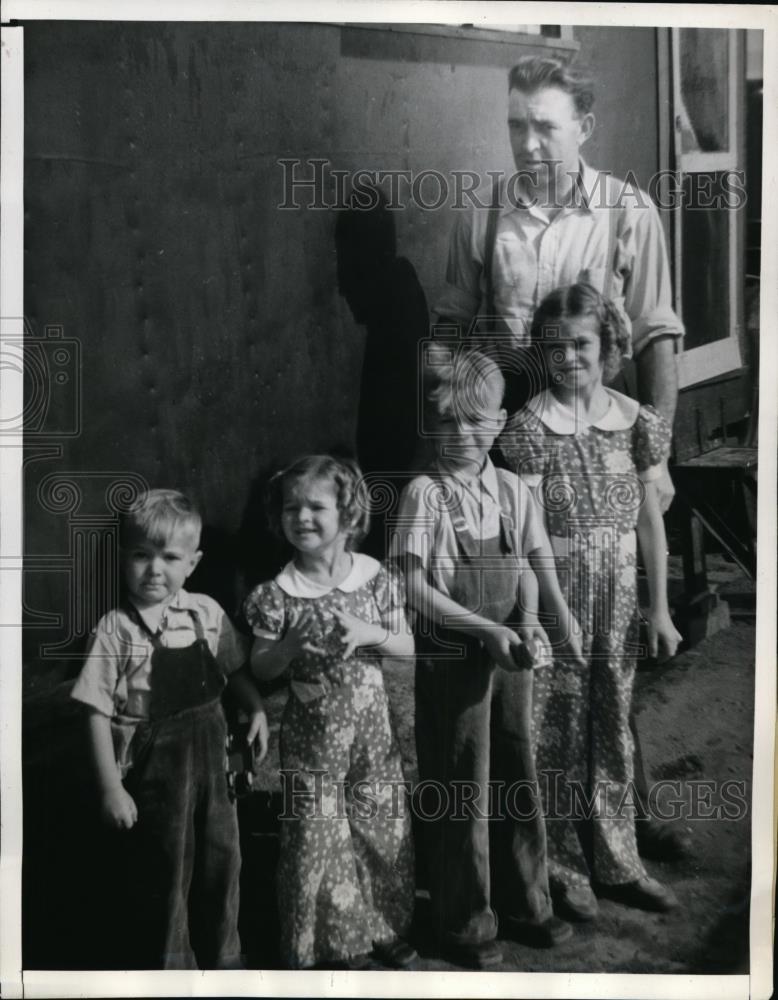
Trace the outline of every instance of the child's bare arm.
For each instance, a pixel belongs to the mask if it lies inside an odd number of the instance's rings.
[[[388,616],[379,624],[367,622],[339,609],[332,610],[343,631],[342,638],[345,645],[344,655],[348,657],[359,647],[367,647],[383,656],[402,657],[413,655],[414,649],[414,641],[403,612]]]
[[[88,740],[100,797],[100,809],[102,818],[110,825],[120,829],[130,829],[137,820],[137,809],[134,801],[123,786],[115,758],[109,718],[95,709],[90,709],[87,722]]]
[[[552,620],[547,630],[557,651],[568,656],[575,661],[582,662],[583,658],[578,625],[564,598],[556,572],[554,558],[549,543],[528,553],[528,558],[537,583],[541,606],[545,612],[552,616]]]
[[[419,612],[429,621],[483,641],[490,655],[504,670],[517,670],[511,649],[521,646],[521,640],[516,632],[507,626],[499,624],[483,616],[468,610],[428,583],[425,570],[419,557],[407,554],[403,563],[409,605]]]
[[[228,682],[228,688],[235,697],[240,705],[249,716],[249,727],[246,740],[250,746],[256,738],[258,745],[257,764],[266,756],[268,747],[268,726],[267,717],[262,699],[253,681],[247,668],[242,667],[230,675]]]
[[[313,643],[314,620],[310,609],[304,609],[296,621],[291,624],[283,638],[261,635],[255,637],[250,659],[251,672],[258,680],[267,681],[275,679],[285,672],[291,661],[306,651],[321,652]]]
[[[645,498],[638,515],[637,534],[648,583],[650,606],[648,612],[649,656],[661,655],[663,659],[673,657],[682,638],[673,625],[667,599],[667,542],[657,489],[654,481],[645,484]]]

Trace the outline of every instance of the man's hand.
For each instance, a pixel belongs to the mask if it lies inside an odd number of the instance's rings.
[[[103,793],[101,799],[101,818],[111,827],[117,829],[131,829],[137,821],[138,816],[136,804],[133,799],[120,783],[107,789]]]

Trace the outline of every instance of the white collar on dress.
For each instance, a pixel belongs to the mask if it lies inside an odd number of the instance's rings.
[[[480,473],[468,476],[460,471],[447,468],[444,461],[435,461],[435,468],[440,475],[449,479],[453,480],[474,495],[479,487],[491,497],[495,502],[499,502],[499,487],[496,469],[488,455]]]
[[[307,577],[296,568],[293,561],[288,562],[274,580],[288,596],[303,598],[318,598],[338,589],[345,593],[353,592],[374,578],[377,574],[381,566],[380,562],[366,554],[356,552],[352,554],[352,567],[345,579],[337,587],[318,583]]]
[[[548,389],[534,397],[527,404],[527,409],[532,411],[554,433],[568,435],[575,434],[589,427],[593,427],[607,431],[627,430],[636,423],[640,407],[638,402],[608,387],[604,387],[609,399],[609,405],[602,417],[592,422],[583,415],[558,401]]]

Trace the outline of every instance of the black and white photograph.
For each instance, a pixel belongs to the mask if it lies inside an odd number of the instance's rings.
[[[0,367],[0,791],[2,795],[0,983],[6,997],[189,995],[767,997],[773,995],[774,789],[776,693],[776,189],[776,9],[743,5],[467,3],[129,4],[2,2],[2,257]]]

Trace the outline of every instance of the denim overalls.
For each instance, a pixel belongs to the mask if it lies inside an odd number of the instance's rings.
[[[497,923],[492,904],[504,915],[539,924],[552,915],[546,863],[546,834],[537,788],[531,738],[532,670],[508,673],[491,662],[480,641],[421,619],[417,643],[416,698],[416,743],[421,782],[439,782],[449,802],[444,816],[440,793],[427,786],[419,802],[429,819],[421,819],[428,863],[434,928],[441,943],[476,944],[496,938]],[[447,503],[458,545],[457,566],[449,596],[459,604],[498,623],[516,622],[519,567],[508,485],[499,478],[500,534],[483,540],[475,536],[459,511]],[[506,818],[491,823],[492,855],[490,860],[490,817],[502,814]],[[499,791],[500,781],[511,792]],[[489,779],[494,783],[490,798]]]
[[[166,648],[157,633],[152,632],[132,605],[126,610],[152,642],[150,716],[140,724],[133,741],[134,764],[124,783],[137,804],[138,821],[132,832],[135,883],[129,889],[140,894],[137,929],[138,958],[153,968],[196,968],[195,953],[200,968],[241,968],[238,927],[240,857],[236,809],[229,799],[225,770],[226,724],[220,700],[225,680],[209,647],[198,615],[190,609],[197,641],[184,648]]]

